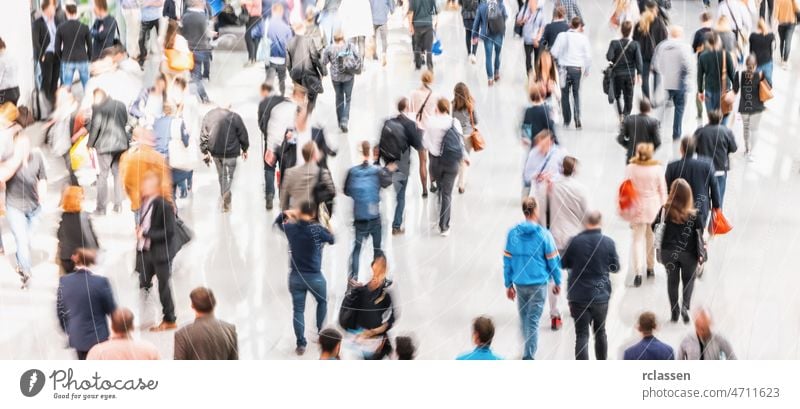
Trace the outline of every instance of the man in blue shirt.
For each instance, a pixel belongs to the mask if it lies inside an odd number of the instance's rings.
[[[140,65],[143,69],[147,54],[147,45],[151,31],[155,29],[157,36],[159,33],[159,26],[162,16],[162,11],[164,3],[164,0],[143,0],[141,7],[141,27],[139,33],[139,42],[138,40],[139,53],[138,60]]]
[[[280,214],[275,221],[275,225],[284,232],[289,243],[290,272],[289,277],[289,289],[292,297],[293,311],[293,325],[296,338],[296,355],[303,355],[306,349],[307,341],[304,335],[305,331],[304,314],[305,309],[306,293],[310,291],[317,303],[316,316],[317,332],[322,330],[327,311],[327,296],[326,281],[321,270],[323,244],[334,244],[334,237],[330,230],[315,222],[316,212],[313,204],[305,201],[298,210],[288,210]]]
[[[623,358],[625,360],[675,360],[673,348],[654,337],[653,334],[657,327],[655,314],[649,311],[641,314],[638,320],[638,330],[642,335],[642,340],[636,344],[626,349]]]
[[[491,343],[493,339],[495,328],[491,319],[484,316],[476,318],[473,322],[473,342],[477,347],[472,351],[461,355],[456,358],[458,360],[502,360],[499,356],[495,355],[491,349]]]
[[[547,293],[548,282],[551,278],[555,284],[552,291],[556,295],[560,294],[560,258],[553,237],[547,229],[539,224],[539,212],[537,201],[529,196],[522,201],[522,210],[526,220],[517,225],[508,232],[503,261],[504,267],[504,279],[507,297],[513,301],[517,299],[522,328],[522,334],[525,342],[523,359],[533,359],[537,348],[539,323]]]
[[[265,63],[266,77],[266,83],[273,84],[276,76],[278,77],[281,96],[285,95],[287,43],[294,35],[288,24],[282,19],[278,18],[276,19],[270,19],[267,31],[267,35],[270,42],[270,54],[268,59]],[[281,3],[276,2],[271,6],[272,14],[281,15],[284,8]]]

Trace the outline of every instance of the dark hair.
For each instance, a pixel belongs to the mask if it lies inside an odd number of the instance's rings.
[[[365,140],[361,142],[361,152],[363,156],[368,157],[370,156],[370,151],[371,149],[370,142]]]
[[[627,20],[622,23],[621,28],[621,33],[623,37],[627,37],[630,35],[633,28],[633,23],[629,20]]]
[[[705,11],[700,14],[700,21],[704,23],[712,20],[712,16],[711,15],[708,11]]]
[[[543,96],[540,87],[538,86],[538,82],[531,87],[529,95],[532,102],[537,103],[543,101]]]
[[[77,248],[73,253],[72,257],[72,261],[77,265],[89,266],[95,264],[96,258],[96,252],[93,250],[85,248]]]
[[[583,25],[581,17],[577,16],[576,16],[572,18],[570,22],[570,25],[572,29],[577,29],[581,27]]]
[[[67,14],[73,15],[77,14],[78,8],[77,10],[77,5],[73,4],[69,4],[64,7]]]
[[[122,307],[124,308],[119,308],[112,313],[111,318],[111,327],[113,331],[118,334],[126,334],[134,330],[134,315],[130,309]]]
[[[273,85],[269,83],[265,82],[261,84],[260,89],[262,91],[268,93],[272,92],[273,88]]]
[[[302,152],[302,156],[305,162],[310,162],[317,148],[315,143],[314,141],[310,141],[303,145],[301,152]]]
[[[638,327],[639,331],[645,334],[650,334],[656,329],[657,325],[656,317],[654,313],[648,311],[641,314],[638,319]]]
[[[450,112],[450,102],[445,98],[440,98],[437,102],[437,107],[438,111],[442,113],[449,114]]]
[[[588,211],[584,216],[583,220],[584,224],[594,226],[601,224],[602,220],[602,216],[601,212],[597,211]]]
[[[722,114],[720,110],[709,110],[707,114],[710,124],[714,125],[718,125],[721,123],[722,119]]]
[[[300,214],[311,217],[315,217],[316,215],[316,208],[314,204],[313,203],[309,201],[304,201],[299,207]]]
[[[416,348],[415,344],[413,340],[410,336],[397,336],[395,340],[396,346],[395,350],[397,354],[398,360],[414,360],[416,352]]]
[[[460,82],[455,85],[454,90],[454,95],[452,107],[453,107],[453,111],[458,111],[465,110],[469,113],[472,113],[474,109],[474,100],[471,94],[469,89],[465,83]]]
[[[401,97],[403,98],[400,98],[397,104],[397,108],[399,112],[405,112],[408,106],[408,99],[405,97]]]
[[[695,146],[695,139],[691,136],[686,136],[681,139],[680,144],[680,150],[684,153],[684,157],[691,157],[694,155],[696,147]]]
[[[475,335],[477,335],[478,340],[482,346],[487,346],[491,345],[495,330],[494,324],[490,318],[483,316],[476,318],[473,322],[473,331]]]
[[[108,9],[107,1],[105,0],[94,0],[94,5],[99,9],[105,11],[109,10]]]
[[[541,140],[550,138],[551,140],[553,137],[553,133],[548,129],[544,129],[535,135],[533,139],[534,143],[534,145],[538,144]]]
[[[216,305],[216,299],[211,289],[204,287],[198,287],[191,291],[190,297],[192,308],[201,313],[212,313]]]
[[[719,38],[717,33],[712,33],[711,35],[707,36],[706,43],[713,49],[717,42]]]
[[[523,213],[527,218],[535,214],[536,209],[538,206],[536,199],[533,197],[527,197],[522,200],[522,209]]]
[[[337,330],[333,328],[327,328],[320,331],[319,336],[319,342],[322,353],[323,352],[331,353],[335,351],[336,347],[341,344],[342,338],[342,334]]]
[[[42,10],[43,10],[49,7],[54,4],[54,0],[42,0],[40,6]]]
[[[577,166],[578,160],[574,157],[570,156],[566,156],[562,162],[562,174],[565,176],[572,176],[575,172]]]
[[[640,113],[648,113],[651,111],[652,107],[650,101],[647,97],[644,96],[640,99],[639,106]]]
[[[2,50],[6,48],[6,44],[3,40],[1,36],[0,39],[0,50]]]
[[[185,78],[181,77],[175,77],[173,85],[174,85],[184,89],[187,87],[187,82]]]
[[[555,7],[553,14],[554,19],[561,19],[565,17],[566,15],[566,8],[562,5],[557,6],[559,7]]]

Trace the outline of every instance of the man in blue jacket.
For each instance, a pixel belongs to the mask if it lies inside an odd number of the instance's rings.
[[[675,360],[673,348],[657,339],[653,334],[657,327],[655,314],[649,311],[641,314],[638,320],[637,330],[642,334],[642,340],[636,344],[626,349],[623,356],[623,360]]]
[[[355,166],[349,170],[344,187],[344,193],[353,199],[354,205],[354,213],[355,241],[351,257],[350,280],[357,281],[359,268],[359,259],[362,243],[368,236],[372,236],[374,259],[382,254],[381,243],[380,189],[388,187],[392,182],[392,172],[397,169],[397,164],[391,163],[384,168],[370,164],[371,156],[371,147],[369,142],[363,141],[361,145],[363,160],[362,164]]]
[[[595,340],[595,357],[599,360],[605,360],[607,356],[607,341],[605,329],[605,323],[611,291],[611,284],[608,273],[618,273],[620,264],[614,241],[601,233],[602,214],[597,211],[589,211],[584,218],[585,230],[571,239],[561,259],[562,267],[569,271],[567,298],[572,316],[575,321],[576,342],[575,349],[575,357],[579,360],[588,360],[589,327],[592,326]]]
[[[495,328],[491,319],[484,316],[476,318],[473,322],[473,342],[477,347],[472,351],[458,356],[455,360],[503,360],[499,356],[495,355],[491,348],[491,343],[493,339]]]
[[[539,224],[539,211],[536,199],[527,196],[522,203],[522,210],[526,220],[511,229],[508,234],[503,258],[504,270],[504,279],[507,297],[513,301],[517,299],[523,337],[525,342],[523,359],[534,359],[538,341],[539,322],[547,296],[548,281],[552,279],[555,284],[553,291],[555,295],[560,294],[560,258],[553,237],[547,229]]]
[[[491,86],[500,78],[499,74],[500,64],[500,55],[505,33],[505,20],[509,17],[503,2],[498,0],[490,0],[479,5],[473,25],[472,30],[472,38],[473,44],[477,44],[479,36],[483,39],[485,54],[485,64],[488,80],[488,85]],[[494,61],[492,61],[492,54],[494,51]]]
[[[389,15],[393,14],[395,7],[394,0],[370,0],[371,5],[372,19],[374,31],[373,38],[373,44],[375,44],[376,51],[373,54],[373,60],[377,60],[378,55],[377,50],[377,36],[379,36],[381,41],[381,48],[382,52],[381,57],[381,64],[386,67],[387,61],[386,57],[387,55],[388,43],[387,39],[388,27],[387,23]]]

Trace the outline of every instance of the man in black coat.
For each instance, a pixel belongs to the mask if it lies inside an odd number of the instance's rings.
[[[714,168],[710,160],[703,158],[693,159],[695,151],[694,141],[692,137],[685,137],[681,140],[680,147],[681,159],[674,161],[667,166],[665,176],[668,190],[676,179],[681,178],[685,179],[690,186],[694,195],[694,203],[698,213],[697,215],[705,227],[708,220],[710,207],[716,209],[721,207],[721,200],[718,189],[717,180],[714,176]]]
[[[650,116],[651,108],[650,101],[644,96],[640,101],[640,114],[630,115],[623,120],[618,138],[618,143],[626,149],[626,165],[634,155],[636,151],[636,146],[641,143],[652,143],[657,150],[661,144],[660,131],[660,124],[658,120]]]
[[[51,103],[54,103],[55,98],[55,94],[58,84],[60,73],[60,63],[55,52],[55,39],[57,28],[63,21],[64,19],[56,14],[55,0],[42,0],[41,5],[42,11],[42,15],[32,22],[32,36],[34,57],[36,62],[40,64],[41,74],[41,81],[40,88]]]
[[[239,154],[245,160],[247,159],[249,145],[248,132],[240,115],[229,109],[218,107],[208,112],[203,119],[201,129],[200,146],[201,152],[205,157],[207,162],[214,161],[218,174],[222,203],[222,212],[229,212],[231,208],[231,187]]]
[[[141,192],[142,198],[141,216],[136,231],[137,239],[136,270],[139,275],[140,288],[145,292],[145,297],[149,294],[154,276],[158,278],[158,291],[160,302],[162,306],[163,321],[158,325],[149,329],[153,332],[169,330],[177,328],[174,304],[171,287],[171,262],[174,254],[169,244],[175,235],[176,225],[176,215],[172,204],[163,197],[157,194],[161,181],[152,175],[143,179]]]
[[[727,173],[730,169],[729,155],[736,152],[738,148],[732,130],[723,124],[721,111],[717,110],[712,110],[708,112],[709,124],[697,129],[694,134],[695,148],[698,156],[708,158],[713,162],[714,170],[714,175],[717,181],[719,191],[720,207],[724,198],[726,186]]]
[[[113,208],[116,213],[121,210],[122,194],[121,184],[119,176],[119,164],[122,153],[128,149],[129,143],[129,138],[125,128],[128,120],[127,109],[123,103],[111,98],[101,89],[97,87],[93,94],[94,99],[87,146],[96,150],[100,170],[97,182],[97,205],[94,214],[99,215],[105,215],[108,191],[107,180],[110,172],[113,176],[114,182]]]

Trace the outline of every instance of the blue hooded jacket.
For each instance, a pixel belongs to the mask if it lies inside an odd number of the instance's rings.
[[[508,234],[503,260],[504,268],[504,282],[506,288],[516,285],[539,285],[546,284],[552,278],[556,284],[560,286],[560,258],[553,237],[547,229],[535,223],[528,221],[524,221],[511,229]]]
[[[391,174],[387,169],[365,162],[350,169],[345,182],[344,193],[353,199],[354,203],[354,221],[367,221],[375,219],[380,216],[380,189],[387,187],[391,184],[392,180]]]

